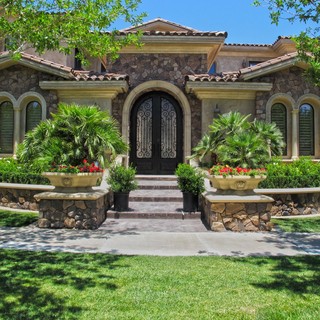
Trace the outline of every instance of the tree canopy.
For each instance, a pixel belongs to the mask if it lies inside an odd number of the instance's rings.
[[[278,24],[281,19],[285,19],[292,23],[298,21],[306,23],[306,29],[301,32],[300,34],[293,37],[296,42],[298,51],[301,59],[309,64],[309,68],[306,73],[308,77],[315,85],[320,86],[320,37],[319,39],[320,28],[318,25],[320,18],[320,2],[316,0],[255,0],[253,4],[259,6],[265,3],[270,11],[270,17],[273,23]],[[314,27],[308,26],[309,25],[314,24]]]
[[[142,0],[53,0],[49,1],[45,0],[0,0],[0,38],[6,39],[6,49],[10,51],[14,56],[19,56],[20,52],[25,50],[29,47],[34,48],[37,53],[41,54],[48,50],[56,50],[65,54],[70,54],[76,47],[78,52],[77,56],[84,64],[88,62],[87,57],[97,57],[102,59],[106,56],[113,58],[117,57],[117,52],[124,46],[131,44],[139,44],[139,34],[130,34],[119,37],[117,30],[108,30],[117,20],[122,19],[132,25],[136,25],[141,23],[144,13],[138,13],[138,6]]]

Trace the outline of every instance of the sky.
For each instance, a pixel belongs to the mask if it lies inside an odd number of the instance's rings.
[[[272,24],[269,16],[269,12],[266,6],[256,7],[252,5],[253,0],[142,0],[139,10],[147,13],[148,16],[144,19],[145,22],[153,19],[160,18],[167,20],[202,31],[225,31],[229,33],[225,43],[267,44],[271,44],[275,42],[279,36],[288,36],[297,35],[308,27],[304,24],[300,23],[296,23],[292,24],[284,20],[281,21],[278,26]],[[116,24],[116,28],[120,29],[128,27],[128,25],[120,22]]]

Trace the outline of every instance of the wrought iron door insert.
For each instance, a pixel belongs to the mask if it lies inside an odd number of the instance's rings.
[[[173,174],[178,163],[182,161],[182,141],[183,137],[182,128],[182,114],[181,109],[176,100],[167,94],[158,92],[153,92],[141,97],[134,106],[131,114],[130,133],[131,146],[130,161],[136,167],[139,174]]]

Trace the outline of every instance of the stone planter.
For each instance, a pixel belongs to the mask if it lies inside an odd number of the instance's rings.
[[[50,180],[50,183],[56,187],[54,191],[59,192],[68,192],[66,193],[75,192],[81,192],[92,191],[92,187],[97,185],[98,179],[102,178],[103,174],[102,172],[88,173],[71,173],[49,172],[45,172],[41,174]]]
[[[243,176],[245,175],[234,176],[210,175],[209,177],[213,187],[217,189],[217,191],[221,193],[221,192],[226,191],[237,192],[254,193],[253,189],[254,189],[258,188],[258,184],[265,179],[266,179],[266,176]]]

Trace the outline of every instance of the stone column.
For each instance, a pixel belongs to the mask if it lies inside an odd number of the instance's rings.
[[[292,147],[291,145],[292,151],[292,159],[298,159],[299,155],[298,144],[298,139],[299,121],[299,109],[296,109],[292,110]]]

